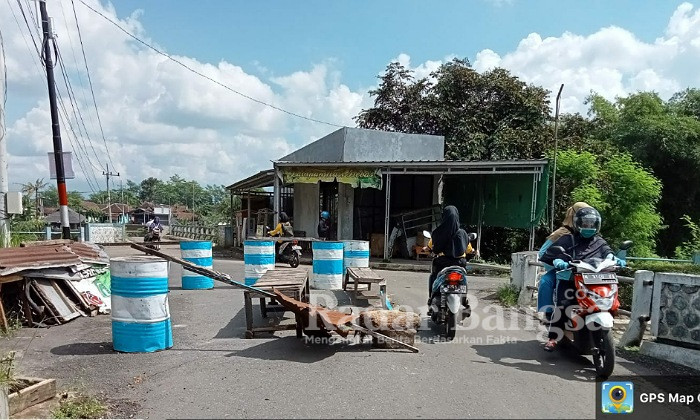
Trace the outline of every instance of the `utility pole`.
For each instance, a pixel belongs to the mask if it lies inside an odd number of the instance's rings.
[[[103,175],[106,176],[106,180],[108,197],[108,206],[109,224],[113,223],[112,220],[111,196],[110,190],[110,186],[109,181],[110,177],[119,176],[121,175],[117,172],[116,174],[109,171],[109,166],[108,162],[106,166],[107,168],[107,172],[103,171]]]
[[[6,195],[9,190],[7,149],[6,147],[5,124],[4,118],[5,108],[4,110],[6,96],[5,87],[6,79],[5,68],[5,56],[4,45],[0,36],[0,48],[3,48],[0,52],[0,247],[5,247],[9,246],[10,240],[9,218],[6,212]]]
[[[123,184],[123,180],[120,179],[121,198],[121,205],[120,207],[122,220],[124,217],[125,212],[124,207],[124,195]]]
[[[556,179],[557,169],[558,140],[558,127],[559,119],[560,99],[564,84],[561,85],[556,98],[555,115],[555,126],[554,139],[555,141],[553,171],[551,194],[551,203],[550,226],[550,232],[553,232],[554,228],[555,208]]]
[[[195,221],[195,183],[193,180],[192,189],[192,214],[193,214],[192,218],[193,224]]]
[[[63,239],[70,239],[70,228],[68,210],[68,203],[64,163],[56,96],[54,72],[53,71],[54,65],[52,56],[51,45],[54,37],[47,11],[46,4],[46,0],[39,0],[40,11],[42,23],[43,35],[43,53],[47,77],[50,109],[52,126],[54,157],[55,161],[57,187],[60,209],[62,236]]]

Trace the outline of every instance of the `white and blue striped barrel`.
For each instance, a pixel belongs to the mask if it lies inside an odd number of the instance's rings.
[[[208,269],[212,269],[213,265],[212,250],[212,242],[208,241],[182,241],[180,244],[182,258],[187,261]],[[214,280],[208,277],[190,271],[183,267],[182,274],[182,288],[186,290],[205,289],[212,289],[214,286]]]
[[[244,240],[245,285],[253,285],[269,270],[275,268],[275,243],[271,240]]]
[[[319,241],[312,243],[313,257],[313,270],[312,281],[310,286],[316,289],[334,290],[338,290],[342,289],[343,272],[343,242]]]
[[[352,240],[354,241],[343,241],[344,248],[343,253],[344,257],[344,275],[348,267],[369,267],[369,263],[370,249],[368,241]]]
[[[111,313],[113,346],[116,351],[125,352],[152,352],[169,348],[173,346],[172,332],[168,302],[168,262],[157,257],[133,256],[114,258],[110,259],[111,287]]]

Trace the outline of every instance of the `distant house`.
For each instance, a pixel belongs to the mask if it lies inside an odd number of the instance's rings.
[[[161,224],[168,226],[171,221],[171,207],[167,206],[157,205],[149,202],[145,202],[140,206],[131,212],[131,219],[133,223],[137,223],[144,224],[156,217],[160,219]]]
[[[125,222],[131,219],[130,215],[131,213],[131,209],[129,205],[120,203],[112,203],[111,206],[106,206],[100,210],[108,220],[110,213],[110,207],[111,209],[111,223],[116,223]]]
[[[76,229],[82,224],[86,222],[86,217],[78,213],[70,208],[68,208],[69,224],[71,229]],[[50,214],[45,217],[45,222],[49,224],[54,228],[61,226],[61,214],[60,209]]]

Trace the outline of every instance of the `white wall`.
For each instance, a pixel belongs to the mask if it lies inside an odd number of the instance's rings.
[[[353,226],[354,204],[354,188],[347,184],[339,183],[338,206],[338,239],[343,240],[353,240]]]
[[[306,231],[306,235],[310,237],[317,237],[317,229],[319,213],[319,184],[314,184],[296,183],[294,186],[294,230]]]

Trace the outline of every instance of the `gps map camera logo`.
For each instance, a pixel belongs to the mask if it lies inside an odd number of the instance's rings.
[[[603,382],[601,389],[602,412],[606,414],[627,414],[633,412],[634,404],[634,388],[632,382]]]

